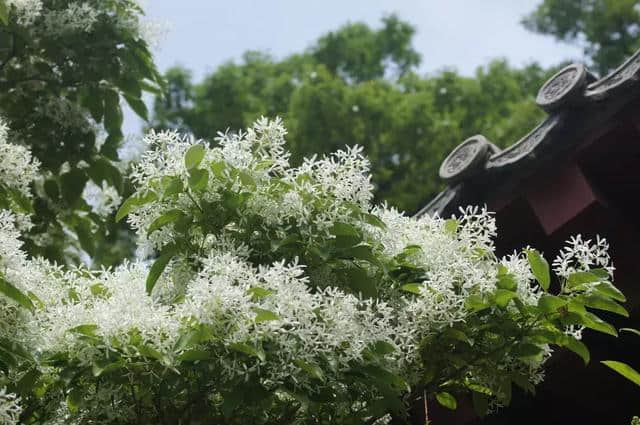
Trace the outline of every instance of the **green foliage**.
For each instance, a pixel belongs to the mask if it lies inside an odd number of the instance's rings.
[[[137,114],[146,119],[147,111],[141,97],[144,92],[158,92],[164,81],[156,69],[147,44],[138,32],[142,12],[136,4],[127,0],[111,0],[85,4],[96,13],[94,22],[86,29],[73,27],[73,19],[58,22],[58,26],[49,27],[49,21],[71,9],[77,2],[65,1],[44,2],[41,10],[23,11],[16,6],[9,7],[5,1],[0,2],[0,115],[10,127],[12,138],[30,147],[34,156],[40,160],[47,179],[44,190],[39,190],[33,204],[36,211],[35,226],[27,237],[28,252],[63,263],[79,261],[70,247],[85,251],[93,257],[94,264],[115,264],[130,254],[131,244],[125,227],[94,213],[81,195],[88,181],[100,186],[104,180],[122,196],[128,190],[118,168],[113,165],[118,160],[117,149],[123,139],[122,127],[123,117],[121,100],[125,100]],[[27,20],[21,16],[25,13],[34,13],[34,18]]]
[[[602,363],[620,374],[635,384],[640,386],[640,374],[634,369],[628,365],[624,363],[616,361],[602,361]]]
[[[534,96],[540,86],[553,72],[534,64],[516,70],[502,60],[496,60],[477,70],[475,77],[463,77],[450,69],[422,78],[415,72],[420,57],[411,45],[414,29],[394,16],[384,19],[381,29],[372,29],[361,23],[349,24],[322,37],[307,51],[278,61],[266,54],[246,52],[240,64],[227,63],[195,85],[188,70],[177,68],[167,71],[168,90],[166,96],[155,100],[152,124],[156,129],[169,128],[192,132],[198,137],[212,139],[221,127],[236,131],[246,127],[261,115],[283,117],[289,129],[288,139],[295,165],[305,156],[331,152],[349,145],[360,144],[371,161],[377,198],[408,212],[415,212],[444,187],[437,174],[441,161],[461,141],[479,132],[503,147],[515,142],[545,115],[534,104]]]
[[[591,61],[597,71],[603,74],[615,68],[640,47],[640,41],[638,37],[640,33],[640,13],[638,0],[544,0],[537,7],[523,22],[526,28],[535,32],[552,36],[559,40],[575,44],[583,47],[585,56]]]

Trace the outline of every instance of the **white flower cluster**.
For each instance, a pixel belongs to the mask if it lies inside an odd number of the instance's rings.
[[[26,197],[30,197],[29,186],[38,176],[39,165],[39,161],[33,157],[29,149],[22,146],[10,143],[8,139],[8,128],[4,122],[0,118],[0,183],[10,188],[18,190]]]
[[[22,407],[20,405],[20,398],[15,395],[15,394],[7,392],[5,388],[0,389],[0,425],[15,425],[19,423],[19,417],[22,411]]]
[[[147,292],[149,268],[144,262],[127,263],[108,271],[66,270],[41,260],[29,260],[21,250],[13,213],[0,211],[0,273],[10,283],[39,301],[35,313],[15,319],[17,313],[6,300],[1,311],[5,325],[0,336],[10,337],[41,354],[63,353],[87,367],[103,361],[106,353],[116,353],[125,362],[151,356],[177,371],[187,349],[216,352],[210,360],[225,381],[259,375],[263,385],[276,389],[293,379],[297,386],[312,391],[316,383],[308,372],[316,365],[322,365],[323,380],[339,386],[342,375],[365,357],[365,349],[381,342],[392,349],[384,355],[396,372],[412,385],[425,367],[420,356],[424,340],[470,320],[473,313],[466,304],[471,297],[493,294],[499,286],[499,270],[505,270],[513,279],[520,302],[534,307],[542,296],[525,255],[516,253],[501,259],[495,258],[493,240],[497,232],[493,216],[485,209],[466,207],[455,220],[432,217],[411,218],[387,206],[372,207],[368,165],[360,148],[350,148],[328,157],[308,159],[298,168],[289,168],[289,154],[284,148],[285,130],[279,120],[260,120],[246,132],[220,135],[216,148],[172,132],[150,133],[144,141],[149,148],[131,174],[138,190],[134,197],[153,194],[153,200],[129,214],[130,223],[137,230],[140,245],[149,252],[158,251],[180,239],[190,250],[171,255],[150,296]],[[376,281],[378,296],[366,298],[340,284],[335,264],[344,265],[343,257],[319,267],[303,264],[298,256],[261,262],[254,260],[264,246],[297,232],[305,245],[334,242],[336,226],[359,228],[367,245],[357,245],[388,264],[397,261],[420,272],[416,289],[405,293],[394,279],[376,269],[374,261],[351,261],[368,281]],[[587,241],[574,237],[553,264],[559,277],[598,266],[612,272],[605,240]],[[496,367],[497,372],[519,371],[536,384],[543,378],[540,367],[552,351],[546,345],[541,355],[524,361],[507,356]],[[150,226],[169,212],[200,215],[204,225],[180,230],[169,224],[148,235]],[[85,197],[96,213],[109,213],[118,201],[107,186],[85,189]],[[232,209],[207,216],[204,209],[231,201],[235,218],[208,233],[202,230]],[[98,405],[125,390],[114,384],[86,395],[88,405]],[[22,161],[14,161],[13,174],[36,173],[27,150]],[[180,345],[191,330],[206,328],[208,336],[190,346]],[[206,189],[192,189],[194,170],[207,170]],[[186,166],[185,155],[192,149],[201,153],[200,169]],[[500,388],[493,378],[480,373],[472,378],[492,388]],[[252,225],[252,232],[239,236],[243,227]],[[357,214],[367,214],[369,223],[355,218]],[[110,415],[118,415],[118,405],[112,403]],[[60,418],[69,412],[61,408]]]
[[[15,8],[17,15],[17,20],[19,24],[24,25],[29,25],[33,23],[40,15],[43,7],[42,0],[7,0],[7,6]]]
[[[307,238],[314,238],[318,233],[325,235],[335,221],[352,221],[351,210],[343,208],[346,202],[368,211],[372,197],[368,160],[362,156],[362,147],[349,148],[320,159],[315,158],[307,159],[299,168],[289,168],[289,154],[284,148],[286,131],[278,118],[272,121],[262,118],[246,131],[234,134],[220,133],[217,139],[219,146],[206,151],[203,163],[220,163],[223,179],[214,172],[209,172],[206,197],[208,201],[219,201],[217,191],[233,173],[239,174],[232,190],[239,193],[243,191],[252,193],[245,214],[260,216],[267,225],[275,226],[278,236],[286,237],[286,229],[279,225],[285,222],[293,222]],[[138,187],[152,187],[164,177],[173,176],[180,178],[186,188],[190,174],[184,165],[184,155],[189,148],[201,142],[187,136],[181,136],[173,131],[157,133],[152,131],[143,141],[150,149],[135,166],[131,176]],[[145,229],[166,210],[154,204],[140,209],[127,218],[135,229]],[[141,235],[141,244],[157,249],[171,242],[174,236],[168,229],[163,229],[150,236]],[[186,210],[194,205],[186,194],[181,194],[177,200],[169,199],[163,201],[164,206]],[[273,181],[272,176],[280,177],[280,182]]]
[[[571,237],[566,246],[559,254],[553,263],[554,270],[557,275],[567,278],[569,275],[578,271],[587,271],[594,268],[604,268],[611,278],[613,275],[614,267],[610,265],[611,259],[608,252],[609,246],[606,240],[598,236],[594,242],[590,239],[584,240],[581,235],[576,235]]]
[[[136,34],[150,45],[154,45],[167,31],[167,25],[144,19],[138,2],[131,0],[119,0],[115,2],[107,2],[100,0],[69,1],[65,4],[55,4],[55,6],[41,0],[7,0],[7,6],[14,9],[17,23],[25,27],[31,27],[35,30],[46,34],[50,37],[62,36],[71,33],[88,33],[92,31],[100,20],[108,20],[113,18],[115,9],[118,11],[119,18],[115,24],[121,28]]]
[[[77,3],[79,2],[73,2],[67,5],[66,9],[48,11],[44,16],[44,27],[48,33],[75,32],[83,32],[87,33],[91,31],[94,25],[98,20],[99,10],[95,9],[87,2]]]
[[[111,186],[105,181],[103,181],[101,186],[96,185],[93,181],[89,180],[86,184],[83,190],[82,196],[83,198],[91,208],[93,212],[103,217],[105,217],[113,213],[118,207],[122,201],[121,197],[113,186]]]

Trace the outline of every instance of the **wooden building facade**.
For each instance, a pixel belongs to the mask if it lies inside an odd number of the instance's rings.
[[[541,250],[552,260],[571,235],[581,234],[585,238],[605,237],[610,243],[615,272],[615,283],[628,297],[625,307],[632,313],[629,320],[610,317],[616,327],[638,327],[640,299],[640,50],[609,75],[598,79],[579,63],[565,67],[542,86],[535,101],[549,114],[546,119],[514,145],[502,150],[479,134],[465,140],[443,162],[439,173],[449,186],[418,213],[449,216],[465,205],[485,205],[495,214],[498,225],[497,252],[502,256],[528,244]],[[452,414],[439,410],[433,413],[434,425],[465,424],[537,424],[629,424],[633,415],[640,415],[640,389],[600,364],[600,360],[622,360],[640,369],[640,337],[626,333],[617,338],[586,331],[584,339],[592,351],[592,362],[586,367],[578,357],[570,353],[561,353],[549,362],[546,381],[538,387],[536,396],[515,394],[511,407],[481,420],[468,409]]]

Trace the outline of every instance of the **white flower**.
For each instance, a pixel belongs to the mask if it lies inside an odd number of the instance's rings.
[[[0,118],[0,183],[10,188],[18,190],[26,197],[31,197],[29,186],[38,176],[39,165],[39,161],[33,157],[29,149],[23,146],[13,144],[8,142],[8,128],[4,122]]]
[[[19,423],[19,417],[22,411],[22,407],[20,405],[20,398],[16,396],[16,394],[11,393],[7,393],[6,388],[0,388],[0,425],[14,425]]]
[[[7,6],[10,7],[12,6],[15,7],[18,18],[18,23],[25,26],[32,24],[40,15],[43,7],[42,0],[7,0]]]
[[[83,198],[91,208],[93,212],[103,217],[105,217],[113,213],[118,207],[122,201],[122,199],[115,188],[112,186],[108,185],[106,181],[103,181],[101,186],[96,185],[93,181],[88,180],[83,190],[82,195]]]

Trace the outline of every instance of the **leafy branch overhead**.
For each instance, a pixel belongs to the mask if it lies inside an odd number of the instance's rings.
[[[128,0],[113,0],[82,2],[66,1],[55,2],[36,0],[28,1],[0,0],[0,116],[12,127],[11,138],[29,146],[33,155],[39,160],[44,176],[43,189],[35,192],[33,205],[37,212],[33,227],[26,236],[30,253],[61,262],[78,262],[79,258],[70,253],[82,250],[90,254],[96,263],[110,264],[121,260],[123,249],[127,251],[130,242],[122,236],[122,228],[104,218],[129,191],[123,182],[122,167],[118,166],[118,151],[123,141],[123,102],[144,119],[148,119],[148,111],[142,99],[143,92],[160,94],[165,84],[154,64],[145,38],[142,11],[135,2]],[[94,194],[104,194],[115,201],[105,206],[93,203]]]

